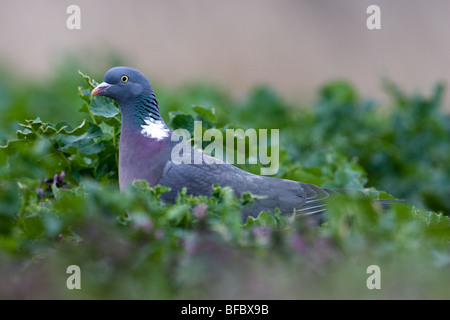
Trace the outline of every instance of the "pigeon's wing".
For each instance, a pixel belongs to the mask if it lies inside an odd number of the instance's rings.
[[[236,196],[238,197],[244,192],[250,192],[254,195],[265,197],[256,201],[253,206],[244,209],[244,217],[249,215],[257,216],[259,212],[264,211],[273,212],[275,208],[279,208],[282,213],[292,214],[294,210],[300,215],[305,215],[323,212],[325,208],[323,201],[329,194],[328,190],[321,189],[315,186],[294,181],[254,175],[229,164],[220,162],[218,163],[207,164],[215,161],[204,161],[200,164],[176,164],[170,159],[166,164],[158,184],[164,185],[170,187],[171,191],[163,196],[163,200],[172,202],[183,187],[187,187],[187,192],[195,196],[202,195],[210,196],[212,193],[212,185],[216,184],[222,187],[229,186],[234,190]],[[209,156],[203,155],[203,159],[211,159]]]

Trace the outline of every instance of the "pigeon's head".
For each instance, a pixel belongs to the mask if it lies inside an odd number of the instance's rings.
[[[115,100],[120,105],[125,104],[129,101],[133,100],[144,93],[153,93],[153,91],[149,81],[142,73],[135,69],[127,67],[115,67],[105,72],[104,81],[91,91],[91,95],[95,96],[99,95],[109,97]]]

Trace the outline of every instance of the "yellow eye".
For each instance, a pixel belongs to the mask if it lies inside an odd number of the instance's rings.
[[[121,77],[121,82],[125,83],[128,82],[129,78],[128,76],[124,75],[122,76]]]

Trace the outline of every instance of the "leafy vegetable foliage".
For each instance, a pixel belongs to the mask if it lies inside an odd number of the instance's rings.
[[[161,93],[162,111],[172,129],[185,128],[194,134],[193,120],[202,120],[203,131],[213,127],[224,132],[228,128],[280,128],[281,168],[277,176],[333,188],[345,188],[366,193],[369,198],[341,194],[330,199],[327,221],[318,228],[315,220],[262,212],[257,218],[241,221],[241,208],[254,202],[254,196],[247,193],[237,200],[229,188],[214,187],[213,197],[193,197],[182,191],[174,204],[163,203],[159,197],[169,189],[160,185],[151,189],[145,181],[138,181],[127,191],[119,192],[117,185],[118,145],[121,119],[119,109],[112,100],[102,97],[91,98],[90,92],[97,82],[82,74],[85,84],[77,90],[82,102],[79,111],[85,120],[73,128],[66,120],[53,124],[37,118],[21,123],[16,137],[0,148],[0,275],[3,280],[0,297],[7,298],[245,298],[449,298],[450,220],[446,215],[403,204],[394,205],[386,213],[369,199],[392,198],[387,193],[365,187],[368,183],[385,188],[397,197],[411,195],[410,200],[449,214],[450,119],[440,111],[442,87],[438,85],[432,98],[408,97],[391,84],[387,87],[392,99],[392,110],[378,110],[375,102],[361,100],[353,88],[345,82],[331,82],[321,89],[318,102],[312,110],[293,110],[271,89],[258,88],[244,102],[232,103],[226,95],[208,87],[192,88],[180,96]],[[74,263],[82,268],[82,290],[67,290],[65,269]],[[377,264],[382,269],[382,290],[373,291],[366,288],[367,266]],[[259,172],[259,165],[240,164],[246,170]],[[203,105],[185,106],[189,100],[200,101]]]

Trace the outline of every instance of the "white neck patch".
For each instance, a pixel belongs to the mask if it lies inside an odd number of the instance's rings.
[[[163,121],[159,120],[155,120],[150,117],[144,119],[145,125],[141,125],[142,131],[141,129],[141,134],[149,138],[152,138],[158,140],[158,141],[163,139],[164,138],[169,136],[170,129],[165,125]]]

